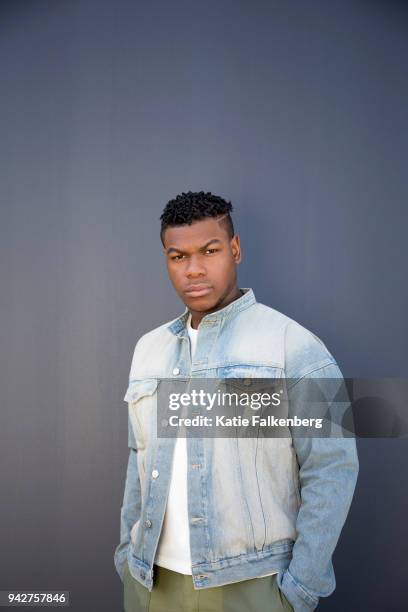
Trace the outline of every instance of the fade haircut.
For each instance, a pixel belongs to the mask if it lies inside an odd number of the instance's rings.
[[[234,235],[234,228],[230,213],[233,209],[231,202],[228,202],[221,197],[208,192],[201,191],[197,192],[187,191],[189,192],[183,192],[167,203],[160,217],[161,223],[160,239],[164,247],[163,239],[165,230],[169,227],[185,225],[191,225],[193,221],[202,220],[210,217],[214,218],[221,217],[220,222],[226,230],[231,240]]]

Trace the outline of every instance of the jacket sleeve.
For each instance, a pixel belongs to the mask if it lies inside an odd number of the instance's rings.
[[[124,571],[127,561],[127,557],[130,540],[130,533],[133,526],[140,517],[141,513],[141,492],[140,481],[137,462],[137,447],[129,415],[128,418],[128,446],[130,450],[128,460],[123,500],[120,515],[120,542],[116,548],[114,554],[114,561],[116,569],[123,582]]]
[[[354,492],[359,468],[355,437],[304,437],[292,436],[293,444],[296,453],[299,471],[299,481],[301,492],[301,502],[296,523],[297,536],[292,551],[292,558],[288,568],[278,575],[278,584],[296,612],[309,612],[317,608],[319,597],[331,595],[336,585],[332,557],[349,510]],[[325,398],[325,415],[329,411],[339,386],[332,379],[343,377],[335,361],[332,357],[330,362],[302,374],[302,377],[317,378],[317,383]],[[289,411],[295,415],[304,416],[305,405],[302,399],[302,386],[295,382],[288,393]],[[337,403],[334,409],[337,424],[342,422]]]

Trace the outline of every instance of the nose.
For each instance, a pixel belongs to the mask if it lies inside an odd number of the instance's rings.
[[[201,276],[206,275],[206,270],[202,262],[199,257],[191,256],[189,261],[185,272],[188,279],[189,278],[193,278]]]

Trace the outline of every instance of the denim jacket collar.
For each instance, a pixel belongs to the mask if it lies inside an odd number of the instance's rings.
[[[256,299],[252,288],[240,288],[244,293],[238,298],[234,300],[226,306],[212,313],[205,315],[201,320],[199,325],[209,325],[214,324],[226,318],[230,317],[256,303]],[[183,313],[168,325],[168,328],[173,334],[178,335],[185,333],[189,310],[187,306]]]

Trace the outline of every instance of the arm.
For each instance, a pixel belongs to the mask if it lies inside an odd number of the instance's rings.
[[[114,561],[116,569],[122,581],[124,570],[127,560],[127,556],[130,539],[130,533],[133,526],[140,517],[141,511],[141,492],[139,475],[137,461],[137,448],[132,426],[128,415],[128,445],[130,449],[127,468],[124,494],[120,517],[120,542],[116,548],[114,554]]]
[[[310,437],[302,438],[294,436],[293,441],[299,467],[299,479],[301,491],[301,502],[296,523],[297,537],[293,548],[291,561],[289,567],[278,575],[278,584],[296,612],[309,612],[315,609],[321,596],[329,596],[334,590],[336,585],[332,560],[332,556],[336,546],[350,507],[356,483],[359,466],[355,439],[340,437]],[[330,363],[316,368],[302,376],[319,379],[319,386],[327,401],[326,409],[330,409],[330,403],[334,398],[339,385],[333,383],[333,379],[343,377],[336,363],[333,359]],[[302,415],[302,386],[295,382],[288,394],[290,409],[293,414]]]

